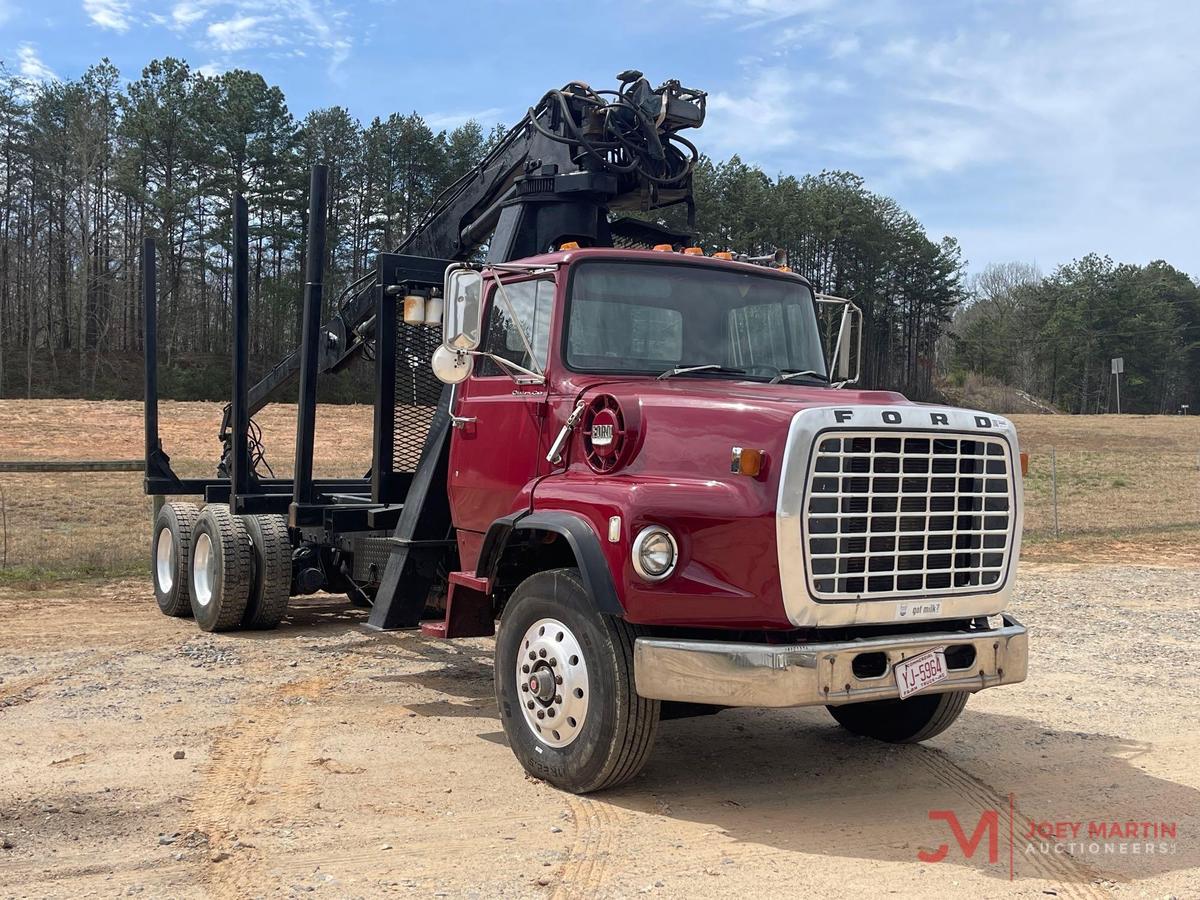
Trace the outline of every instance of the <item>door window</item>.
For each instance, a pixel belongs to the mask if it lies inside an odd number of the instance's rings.
[[[504,292],[534,353],[532,360],[503,298],[493,284],[485,338],[481,349],[528,369],[546,370],[554,289],[554,282],[546,279],[536,279],[504,284]],[[479,360],[479,376],[493,376],[506,374],[502,367],[486,356]]]

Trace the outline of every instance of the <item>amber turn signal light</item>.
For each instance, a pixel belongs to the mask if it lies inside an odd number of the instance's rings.
[[[1022,476],[1027,478],[1029,465],[1029,453],[1022,451],[1024,452],[1020,452],[1020,460]]]
[[[765,458],[765,451],[758,449],[732,447],[730,473],[752,477],[757,477],[762,470]]]

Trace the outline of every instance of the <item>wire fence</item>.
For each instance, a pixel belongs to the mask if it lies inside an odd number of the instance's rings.
[[[138,571],[148,563],[152,500],[142,494],[141,474],[129,472],[76,472],[0,472],[0,570],[21,570],[59,574],[97,574]],[[1200,451],[1108,450],[1061,449],[1042,446],[1032,453],[1024,489],[1026,537],[1038,540],[1066,539],[1087,534],[1125,535],[1200,527]]]
[[[1090,534],[1130,535],[1144,532],[1200,526],[1200,452],[1137,450],[1062,450],[1052,447],[1032,454],[1025,489],[1025,535],[1043,540]]]

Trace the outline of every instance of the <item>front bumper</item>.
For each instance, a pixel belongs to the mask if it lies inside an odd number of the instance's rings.
[[[1002,627],[985,631],[906,634],[828,643],[781,645],[647,638],[636,639],[634,658],[636,690],[644,698],[732,706],[782,707],[845,704],[898,697],[892,668],[899,661],[933,648],[974,647],[973,660],[963,668],[950,668],[948,678],[937,685],[937,692],[962,690],[971,691],[1024,681],[1027,671],[1028,641],[1026,628],[1014,618],[1004,614]],[[864,677],[854,675],[854,660],[864,654],[882,654],[887,660],[881,674]],[[879,655],[861,661],[878,669]],[[970,651],[957,651],[955,658],[971,657]]]

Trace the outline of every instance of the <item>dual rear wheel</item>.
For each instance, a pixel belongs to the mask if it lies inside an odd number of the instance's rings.
[[[241,627],[262,629],[277,627],[286,611],[291,585],[291,545],[285,518],[277,515],[233,516],[225,505],[208,505],[202,510],[190,503],[172,502],[165,504],[156,519],[151,548],[156,599],[164,614],[181,617],[191,614],[203,631],[225,631]]]

